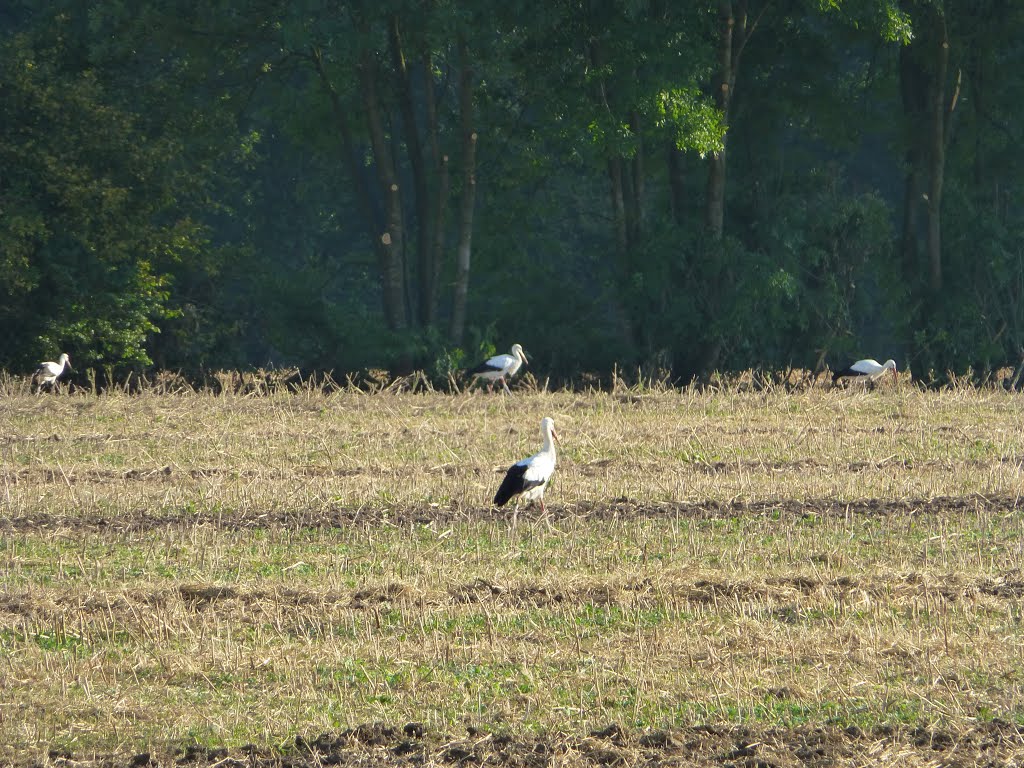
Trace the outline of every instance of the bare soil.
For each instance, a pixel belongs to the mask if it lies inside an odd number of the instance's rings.
[[[174,527],[202,525],[225,530],[278,528],[343,528],[355,525],[443,525],[511,518],[512,510],[497,510],[492,507],[422,505],[390,509],[344,508],[321,510],[285,509],[259,509],[223,512],[216,515],[156,512],[142,509],[126,514],[107,516],[40,511],[29,516],[0,517],[0,532],[29,532],[59,529],[71,532],[139,532]],[[546,511],[551,522],[566,519],[587,520],[666,518],[702,520],[744,517],[848,518],[859,516],[952,516],[985,508],[994,512],[1016,510],[1024,504],[1024,496],[1007,494],[991,495],[972,494],[967,496],[912,499],[884,499],[872,498],[847,501],[832,499],[745,501],[717,501],[649,503],[620,498],[608,502],[567,505],[549,504]]]
[[[13,762],[18,766],[116,767],[135,768],[162,765],[229,768],[288,766],[292,768],[319,768],[323,766],[414,766],[437,765],[545,768],[552,766],[726,766],[738,768],[791,768],[879,765],[922,766],[1011,766],[1024,759],[1024,729],[997,719],[958,733],[918,728],[904,730],[881,726],[867,732],[856,726],[841,728],[810,726],[789,729],[709,726],[640,732],[629,731],[613,724],[585,735],[551,735],[521,738],[469,728],[461,737],[429,732],[416,722],[402,726],[374,723],[312,737],[297,736],[294,743],[277,748],[250,744],[236,749],[183,746],[166,755],[143,753],[121,757],[75,755],[54,750],[44,758]]]

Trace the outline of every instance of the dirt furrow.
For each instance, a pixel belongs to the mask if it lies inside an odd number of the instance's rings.
[[[47,764],[80,768],[132,768],[168,764],[198,768],[225,766],[312,768],[326,765],[361,766],[482,765],[513,768],[546,768],[550,766],[728,766],[790,768],[843,765],[960,766],[1016,765],[1024,754],[1024,731],[1020,726],[997,719],[957,731],[939,729],[881,726],[867,730],[856,726],[798,726],[792,727],[698,726],[660,730],[630,731],[613,724],[585,735],[544,735],[516,737],[470,725],[461,736],[432,732],[419,723],[408,723],[403,726],[373,723],[319,736],[297,736],[291,744],[275,747],[251,745],[233,749],[195,745],[168,747],[165,752],[96,756],[76,756],[71,751],[52,750]],[[37,759],[13,760],[15,768],[40,764]]]
[[[786,576],[739,580],[696,578],[659,581],[648,579],[618,582],[528,583],[501,584],[481,579],[440,589],[424,590],[402,583],[373,584],[350,590],[321,590],[298,588],[256,589],[227,585],[188,583],[166,588],[93,591],[53,588],[0,595],[0,625],[4,624],[3,616],[30,619],[45,625],[73,613],[79,620],[93,613],[105,619],[119,615],[129,621],[162,609],[194,614],[214,610],[224,616],[253,605],[326,614],[342,610],[373,610],[379,607],[405,607],[418,610],[480,605],[490,609],[568,608],[584,605],[616,606],[628,610],[646,610],[670,605],[683,609],[693,605],[741,604],[782,607],[795,612],[811,606],[846,605],[856,608],[867,603],[895,604],[921,600],[954,603],[989,599],[999,603],[1014,603],[1024,597],[1024,573],[1010,570],[992,577],[968,578],[955,573],[925,576],[916,572],[860,578],[844,577],[821,579],[805,576]]]
[[[211,513],[142,509],[115,516],[87,514],[76,515],[44,510],[28,515],[0,517],[0,533],[31,533],[36,531],[89,532],[132,532],[201,527],[215,530],[288,529],[323,529],[381,525],[395,526],[468,524],[511,520],[511,512],[490,507],[424,505],[395,508],[258,509],[222,510]],[[1024,505],[1024,497],[1014,494],[988,495],[972,494],[968,496],[901,499],[868,498],[845,501],[833,499],[794,499],[675,502],[657,503],[639,502],[623,497],[600,503],[551,504],[548,508],[550,522],[669,518],[698,520],[767,517],[777,521],[812,517],[829,518],[908,516],[928,515],[932,516],[1012,512]],[[519,517],[520,522],[532,520],[533,511],[525,511]]]

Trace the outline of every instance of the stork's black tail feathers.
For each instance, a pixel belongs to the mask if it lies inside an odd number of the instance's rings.
[[[493,372],[497,369],[485,362],[478,365],[472,368],[463,369],[464,375],[475,375]]]
[[[844,369],[836,372],[833,375],[832,381],[833,385],[837,384],[838,380],[843,377],[848,376],[856,375],[855,370],[854,372],[850,366]]]
[[[497,491],[493,501],[494,505],[500,507],[506,504],[511,498],[524,490],[524,474],[527,467],[517,464],[509,469]]]
[[[499,488],[493,500],[494,505],[500,507],[505,505],[516,493],[516,482],[508,476],[506,476]]]

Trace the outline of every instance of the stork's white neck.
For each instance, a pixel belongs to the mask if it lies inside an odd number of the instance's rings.
[[[551,428],[546,426],[543,432],[543,452],[555,455],[556,450]]]

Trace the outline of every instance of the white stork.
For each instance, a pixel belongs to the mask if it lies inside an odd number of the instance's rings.
[[[842,378],[862,378],[866,381],[873,383],[887,371],[891,371],[895,382],[898,378],[895,360],[887,359],[884,364],[879,364],[875,359],[864,359],[856,362],[844,369],[837,371],[833,376],[833,385],[837,384]]]
[[[481,379],[487,380],[489,391],[493,391],[494,382],[500,381],[506,392],[510,392],[506,382],[506,378],[511,378],[520,368],[523,364],[528,362],[521,345],[517,343],[512,346],[511,354],[495,355],[474,368],[468,370],[467,373]]]
[[[514,497],[530,502],[539,501],[542,514],[545,510],[543,496],[546,486],[554,471],[556,463],[555,441],[559,441],[552,418],[546,416],[541,423],[541,433],[543,437],[543,447],[541,451],[530,457],[516,463],[509,468],[492,502],[500,508]]]
[[[40,390],[44,387],[52,389],[56,384],[58,379],[70,365],[70,359],[68,353],[62,353],[58,362],[48,361],[40,363],[33,376],[33,380],[37,382]]]

